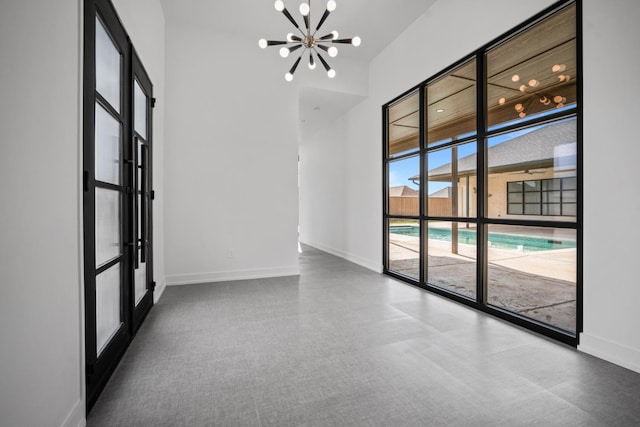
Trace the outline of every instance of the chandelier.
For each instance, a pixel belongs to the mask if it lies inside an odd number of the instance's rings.
[[[520,118],[525,118],[530,109],[535,111],[532,104],[536,98],[543,106],[549,106],[553,101],[555,108],[560,109],[564,107],[567,102],[567,98],[559,94],[553,95],[537,89],[540,86],[541,82],[535,78],[531,78],[527,84],[521,84],[518,89],[522,94],[530,94],[528,100],[515,104],[514,108]],[[551,68],[552,75],[557,75],[558,84],[567,84],[571,79],[571,75],[563,73],[567,68],[565,64],[554,64]],[[518,74],[514,74],[511,78],[511,82],[517,83],[521,82],[521,78]],[[505,105],[507,101],[506,97],[501,97],[498,101],[499,106]]]
[[[316,35],[327,18],[336,9],[336,2],[333,0],[328,1],[324,12],[316,27],[312,31],[311,18],[311,0],[308,0],[300,5],[299,10],[303,18],[306,29],[306,33],[300,26],[286,8],[283,1],[277,0],[274,5],[275,9],[283,14],[300,33],[299,35],[292,33],[287,34],[286,41],[280,41],[261,39],[259,41],[259,47],[264,49],[268,46],[287,45],[280,48],[280,55],[284,58],[288,57],[291,53],[301,48],[304,48],[291,68],[285,75],[286,81],[293,81],[293,76],[303,56],[308,52],[309,61],[308,66],[311,70],[316,68],[315,56],[319,59],[326,71],[329,78],[335,78],[336,72],[330,66],[320,53],[319,50],[325,51],[330,57],[335,57],[338,53],[338,49],[332,44],[351,44],[358,47],[362,40],[358,37],[339,39],[337,31],[333,31],[321,37],[316,37]]]

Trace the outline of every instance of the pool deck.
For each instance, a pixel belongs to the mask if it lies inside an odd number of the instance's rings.
[[[488,249],[489,263],[489,303],[566,330],[575,331],[576,293],[576,248],[528,252],[494,248]],[[475,297],[476,276],[475,271],[476,246],[459,243],[458,254],[452,254],[450,242],[431,239],[428,242],[429,270],[429,283],[439,286],[466,296]],[[419,238],[396,234],[390,234],[389,256],[391,269],[416,278],[419,273]],[[550,237],[538,231],[537,237]],[[527,229],[527,236],[533,236],[532,229]],[[554,233],[553,238],[558,239],[558,235]]]

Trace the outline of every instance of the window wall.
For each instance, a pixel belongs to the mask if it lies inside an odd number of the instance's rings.
[[[579,60],[578,7],[573,1],[556,4],[499,39],[492,42],[384,106],[384,264],[386,273],[569,343],[577,345],[577,334],[580,330],[580,225],[581,188],[579,90]]]

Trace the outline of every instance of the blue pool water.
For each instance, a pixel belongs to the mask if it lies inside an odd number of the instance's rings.
[[[520,245],[524,252],[571,248],[576,248],[576,241],[561,241],[545,238],[502,234],[500,233],[489,233],[488,238],[491,247],[517,250]],[[451,240],[451,229],[428,228],[428,239],[440,240],[450,242]],[[419,237],[419,227],[415,226],[390,226],[390,233]],[[458,229],[458,242],[463,244],[476,245],[476,232],[464,229]]]

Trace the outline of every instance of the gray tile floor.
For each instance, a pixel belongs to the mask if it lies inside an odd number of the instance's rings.
[[[159,303],[152,310],[88,418],[88,426],[521,426],[640,426],[640,375],[515,327],[501,321],[312,248],[304,247],[300,258],[301,276],[174,287],[167,288]]]

